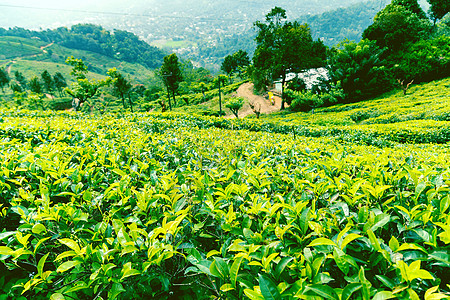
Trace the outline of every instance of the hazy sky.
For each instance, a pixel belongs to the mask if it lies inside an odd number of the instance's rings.
[[[288,17],[298,17],[303,14],[320,12],[341,6],[347,6],[353,3],[360,2],[365,0],[221,0],[117,0],[32,0],[0,0],[0,27],[23,27],[33,29],[55,28],[59,26],[68,26],[78,23],[94,23],[108,26],[102,22],[108,23],[113,18],[119,19],[119,14],[133,13],[131,19],[138,14],[144,14],[148,16],[169,15],[178,12],[186,17],[190,17],[190,11],[196,11],[191,17],[197,17],[209,13],[208,17],[213,16],[219,18],[222,11],[216,11],[225,6],[229,9],[238,9],[242,7],[244,12],[254,16],[256,10],[259,13],[252,21],[264,16],[268,9],[275,6],[282,6],[288,10]],[[290,13],[289,8],[298,8],[296,12]],[[201,8],[205,8],[204,13]]]

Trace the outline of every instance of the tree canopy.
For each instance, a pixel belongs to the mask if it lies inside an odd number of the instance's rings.
[[[242,69],[246,67],[250,64],[250,59],[247,52],[242,50],[240,50],[230,55],[226,56],[221,66],[221,68],[228,76],[232,76],[232,74],[237,72],[241,78],[242,74]]]
[[[367,28],[363,33],[363,38],[376,41],[377,45],[381,47],[386,47],[393,51],[397,51],[406,46],[410,43],[418,41],[428,36],[430,31],[431,24],[429,20],[419,18],[417,14],[412,12],[402,5],[389,4],[375,16],[374,23]]]
[[[435,21],[438,20],[442,19],[446,14],[450,12],[450,1],[446,0],[427,0],[430,5],[430,12],[431,16]]]
[[[423,10],[420,6],[417,0],[392,0],[392,4],[395,5],[402,6],[411,12],[416,14],[420,19],[428,19],[425,12]]]
[[[81,59],[75,59],[72,55],[72,57],[67,58],[66,63],[72,66],[71,75],[77,80],[69,86],[65,88],[65,92],[74,98],[74,109],[77,110],[79,109],[81,105],[91,98],[95,96],[100,88],[108,84],[111,80],[109,77],[105,79],[101,80],[91,79],[89,80],[86,76],[88,72],[87,67]],[[76,98],[79,101],[75,101]]]
[[[286,11],[279,7],[274,7],[266,16],[266,22],[256,22],[255,26],[258,31],[256,38],[257,46],[253,59],[255,72],[263,75],[262,77],[269,81],[281,78],[282,84],[282,97],[284,90],[284,84],[286,79],[286,75],[290,72],[299,72],[306,69],[321,66],[326,58],[326,48],[321,41],[313,41],[310,29],[307,24],[301,24],[297,22],[290,22],[286,21]],[[284,98],[281,107],[284,110]]]
[[[8,73],[6,69],[2,68],[0,68],[0,87],[4,92],[4,87],[7,87],[10,81],[10,78]]]
[[[118,72],[116,68],[114,68],[109,70],[107,74],[112,78],[112,83],[113,91],[114,95],[118,97],[122,100],[123,108],[125,109],[126,107],[125,102],[125,98],[128,97],[131,110],[132,111],[133,111],[131,98],[130,96],[130,92],[132,88],[132,84],[119,72]]]
[[[167,90],[171,92],[173,97],[174,103],[175,105],[175,95],[180,83],[182,82],[183,78],[180,66],[177,55],[173,53],[164,57],[164,61],[160,69],[160,75],[165,86],[166,86]],[[169,106],[171,106],[170,99],[169,100]]]

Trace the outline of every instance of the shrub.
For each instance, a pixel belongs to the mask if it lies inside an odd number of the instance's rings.
[[[299,92],[289,90],[287,97],[288,97],[290,105],[292,110],[297,111],[308,111],[314,108],[316,108],[322,106],[324,102],[323,101],[320,96],[309,91]],[[286,95],[286,90],[285,93]]]

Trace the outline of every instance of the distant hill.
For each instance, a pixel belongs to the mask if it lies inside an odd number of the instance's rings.
[[[160,49],[150,45],[131,32],[116,30],[113,32],[106,31],[103,27],[91,24],[80,24],[70,27],[72,28],[61,27],[52,30],[34,31],[22,28],[16,27],[8,29],[0,28],[0,36],[11,36],[34,39],[38,39],[43,42],[57,44],[67,48],[90,51],[111,58],[132,63],[138,63],[149,68],[157,68],[162,64],[165,53]]]
[[[70,77],[71,67],[64,63],[67,57],[72,56],[82,59],[87,65],[91,77],[101,78],[105,76],[108,69],[116,67],[122,73],[137,83],[146,83],[154,74],[153,70],[137,63],[132,63],[120,60],[104,55],[90,51],[73,49],[69,48],[34,37],[32,38],[27,38],[11,36],[0,36],[0,67],[5,67],[11,74],[16,71],[20,71],[28,79],[34,76],[39,76],[45,69],[51,74],[58,72],[62,73],[68,81]]]
[[[373,20],[378,11],[382,10],[391,0],[372,0],[365,2],[356,4],[346,8],[341,8],[315,15],[306,15],[299,18],[300,22],[309,24],[312,30],[313,38],[323,40],[324,43],[329,46],[333,46],[346,39],[355,41],[357,42],[361,40],[363,31],[374,22]]]
[[[314,39],[322,39],[327,46],[332,46],[346,39],[358,41],[362,38],[362,33],[369,25],[373,23],[373,19],[377,12],[383,8],[390,1],[386,0],[371,0],[369,1],[355,4],[348,7],[340,8],[318,14],[310,14],[304,15],[298,18],[300,22],[309,24]],[[241,49],[246,51],[251,54],[255,51],[256,45],[254,39],[256,35],[256,31],[252,28],[240,33],[229,34],[222,37],[217,41],[212,40],[208,41],[198,41],[195,45],[179,47],[179,44],[166,44],[168,51],[176,51],[185,56],[195,61],[201,62],[209,68],[217,70],[219,69],[224,57]],[[264,20],[262,15],[258,20]]]

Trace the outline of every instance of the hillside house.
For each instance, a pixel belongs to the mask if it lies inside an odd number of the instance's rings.
[[[290,81],[296,77],[297,76],[302,79],[305,83],[308,90],[312,89],[313,86],[319,83],[320,83],[320,79],[323,78],[327,80],[329,79],[329,74],[327,69],[322,67],[323,68],[310,69],[306,71],[299,73],[288,73],[286,76],[286,83]],[[274,84],[275,88],[277,92],[281,93],[282,89],[282,80],[280,79],[274,82]]]

